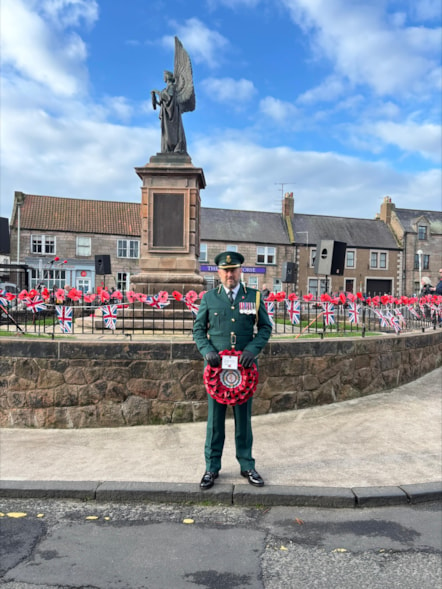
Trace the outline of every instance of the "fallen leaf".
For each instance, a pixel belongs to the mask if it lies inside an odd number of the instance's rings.
[[[183,521],[184,524],[193,524],[194,522],[194,520],[190,518],[185,518]]]
[[[26,517],[27,515],[27,513],[21,512],[10,512],[6,514],[8,515],[7,516],[11,518],[19,518]]]
[[[332,552],[336,552],[343,553],[347,552],[347,549],[343,548],[337,548],[332,551]]]
[[[303,525],[304,523],[304,521],[302,519],[296,518],[295,521],[298,525]]]
[[[88,516],[84,519],[89,520],[98,520],[99,518],[99,516]]]
[[[281,545],[280,550],[284,551],[288,551],[288,548],[284,547],[286,546],[282,546]]]

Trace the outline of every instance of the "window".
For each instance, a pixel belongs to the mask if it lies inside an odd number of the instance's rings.
[[[421,240],[427,240],[427,226],[421,225],[419,225],[418,228],[418,239]]]
[[[355,251],[351,250],[347,250],[346,255],[346,267],[349,268],[354,268],[355,266]]]
[[[76,255],[79,256],[90,256],[91,254],[91,237],[89,237],[77,236],[76,241]]]
[[[308,285],[308,291],[315,296],[317,296],[326,292],[326,279],[319,279],[309,278]],[[319,291],[318,293],[318,289],[319,287]]]
[[[65,287],[66,281],[66,271],[64,270],[46,269],[42,271],[38,269],[33,268],[31,270],[30,289],[37,289],[39,286],[48,288],[48,290],[56,289]]]
[[[275,247],[271,247],[257,246],[257,264],[276,264],[276,252]]]
[[[248,286],[252,288],[258,289],[258,276],[248,275]]]
[[[315,264],[316,252],[317,251],[316,248],[312,248],[310,251],[310,267],[314,267]]]
[[[39,254],[46,254],[55,255],[55,236],[37,235],[31,235],[31,252]]]
[[[272,292],[276,292],[274,293],[281,292],[283,289],[283,285],[281,280],[276,278],[274,280],[273,278],[273,283]]]
[[[117,253],[117,257],[122,258],[139,258],[139,240],[118,240]]]
[[[226,251],[230,251],[237,252],[238,250],[238,246],[233,244],[228,244],[226,247]]]
[[[129,290],[130,286],[129,273],[123,272],[117,272],[117,290],[118,290],[122,292]]]
[[[372,251],[370,255],[370,268],[372,268],[387,269],[388,263],[388,261],[387,252],[380,252]]]
[[[424,254],[423,257],[423,269],[428,270],[430,266],[430,255]]]
[[[416,253],[414,257],[414,269],[419,269],[419,254]]]
[[[199,257],[200,261],[207,261],[208,259],[208,255],[207,244],[205,243],[200,243],[200,255]]]

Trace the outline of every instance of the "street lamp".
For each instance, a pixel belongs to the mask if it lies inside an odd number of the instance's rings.
[[[17,208],[17,258],[16,263],[19,264],[20,262],[20,241],[21,219],[21,207],[23,204],[25,199],[25,195],[21,192],[15,191],[15,197]]]
[[[419,275],[419,288],[421,288],[422,274],[422,258],[423,252],[420,248],[417,252],[418,257]]]

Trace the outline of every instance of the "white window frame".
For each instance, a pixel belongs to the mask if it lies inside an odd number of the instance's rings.
[[[352,268],[352,269],[356,268],[356,250],[350,249],[351,250],[346,250],[346,268]],[[348,260],[348,255],[351,254],[353,255],[353,264],[351,265],[349,265]]]
[[[370,250],[370,269],[387,270],[389,261],[388,252],[383,250]],[[376,262],[377,263],[373,264],[373,256],[376,256]],[[381,265],[381,260],[383,257],[385,261],[384,265]]]
[[[91,256],[91,246],[92,238],[87,236],[76,236],[76,255],[79,256],[87,257]]]
[[[258,276],[249,274],[247,279],[247,283],[250,288],[253,288],[258,290]]]
[[[45,255],[49,255],[53,256],[56,252],[56,238],[57,237],[43,234],[32,234],[31,237],[31,246],[30,251],[34,254]],[[41,251],[38,251],[38,247],[34,248],[34,244],[37,247],[39,243]]]
[[[117,285],[125,282],[124,286],[122,290],[126,291],[130,290],[130,273],[125,271],[126,272],[117,272],[116,283]],[[125,280],[124,278],[125,275]]]
[[[324,278],[309,277],[308,280],[308,292],[314,294],[315,296],[320,295],[326,292],[327,284],[328,281],[329,285],[329,289],[331,289],[330,280],[327,280]],[[315,283],[316,281],[316,286],[312,288],[312,284]],[[319,286],[320,291],[318,294],[318,287]]]
[[[270,246],[257,246],[257,259],[256,263],[262,265],[276,265],[276,247]],[[263,259],[263,261],[259,261],[260,255]],[[273,257],[273,261],[268,260]]]
[[[122,239],[117,239],[117,257],[120,258],[138,259],[140,254],[140,240]],[[135,255],[130,255],[132,252],[133,244],[136,244],[137,254]]]
[[[237,253],[238,251],[238,246],[234,244],[227,244],[226,249],[226,251],[231,251]]]
[[[200,243],[200,254],[199,258],[200,262],[207,262],[208,260],[208,244],[206,243]]]

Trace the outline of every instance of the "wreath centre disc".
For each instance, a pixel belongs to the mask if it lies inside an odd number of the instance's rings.
[[[219,378],[222,384],[226,387],[232,389],[240,385],[242,381],[242,375],[238,369],[225,369],[220,372]]]

